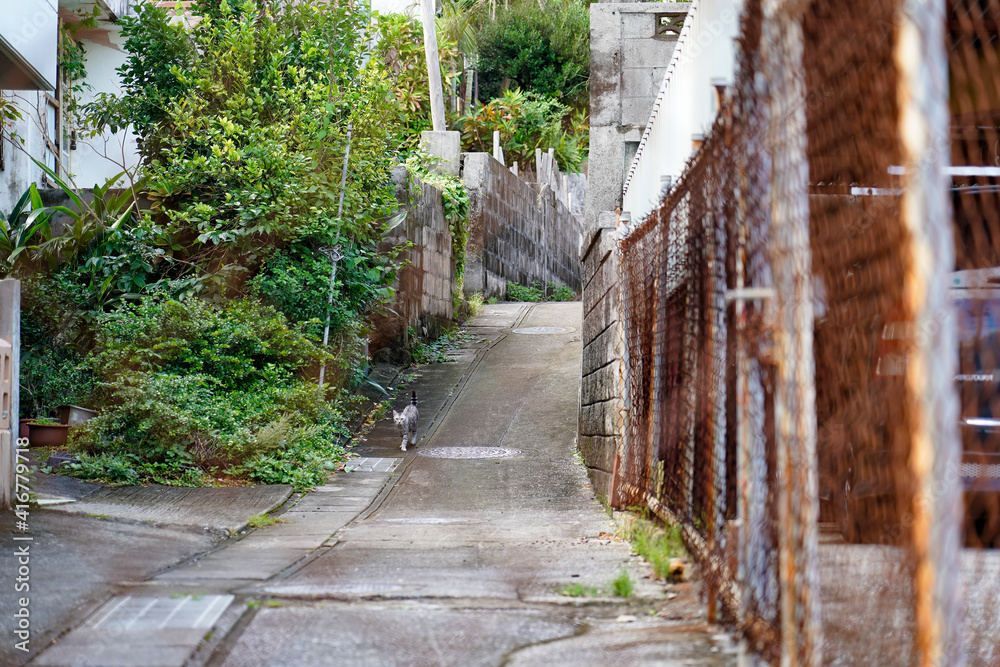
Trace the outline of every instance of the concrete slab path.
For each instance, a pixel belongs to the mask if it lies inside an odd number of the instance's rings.
[[[426,366],[398,398],[399,409],[408,402],[411,388],[418,392],[420,416],[417,445],[402,453],[399,436],[388,419],[378,423],[357,450],[363,457],[285,510],[280,522],[182,562],[120,592],[36,659],[38,665],[473,665],[736,665],[735,651],[727,636],[707,624],[691,584],[665,587],[614,533],[574,455],[580,380],[580,304],[492,304],[470,324],[471,342],[448,363]],[[630,598],[611,597],[608,584],[623,571],[637,584]],[[560,587],[576,583],[594,593],[581,599],[560,595]]]

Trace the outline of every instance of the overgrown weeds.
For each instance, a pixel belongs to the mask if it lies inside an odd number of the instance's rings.
[[[585,585],[579,582],[575,582],[559,587],[558,592],[562,595],[569,597],[596,597],[601,595],[601,591],[598,587]]]
[[[409,350],[412,361],[415,365],[450,362],[455,360],[447,354],[457,349],[464,343],[472,339],[473,335],[463,329],[457,328],[445,333],[433,340],[426,339],[418,336],[412,326],[409,330],[410,346]]]
[[[267,513],[262,513],[260,514],[252,515],[248,517],[247,522],[248,527],[253,528],[261,528],[277,524],[281,522],[281,519]]]
[[[567,301],[576,300],[576,293],[565,285],[549,282],[544,286],[538,281],[534,281],[529,285],[525,286],[512,282],[507,282],[507,300],[518,302]]]
[[[623,567],[613,580],[603,587],[588,585],[581,582],[574,582],[557,587],[557,592],[563,596],[576,598],[585,597],[599,597],[608,595],[629,598],[634,593],[635,585],[628,572]]]
[[[629,541],[634,551],[649,563],[658,578],[665,581],[674,581],[683,577],[683,568],[678,567],[677,561],[688,557],[684,546],[680,526],[661,526],[645,518],[640,517],[618,531],[621,537]]]

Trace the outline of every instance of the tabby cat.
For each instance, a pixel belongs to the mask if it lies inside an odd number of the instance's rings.
[[[411,404],[405,407],[402,412],[393,411],[393,416],[394,422],[398,428],[402,437],[401,450],[406,452],[408,443],[415,443],[418,415],[416,391],[412,392]]]

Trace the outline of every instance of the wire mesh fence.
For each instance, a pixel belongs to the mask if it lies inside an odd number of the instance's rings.
[[[767,662],[812,665],[1000,665],[1000,281],[1000,0],[877,0],[862,6],[842,0],[747,0],[743,7],[736,72],[710,134],[678,181],[648,218],[622,229],[619,247],[622,321],[623,435],[616,464],[614,503],[644,506],[680,525],[705,577],[710,605],[737,625],[755,653]]]

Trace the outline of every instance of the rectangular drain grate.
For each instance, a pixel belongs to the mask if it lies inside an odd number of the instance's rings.
[[[235,597],[231,595],[213,595],[195,596],[187,595],[176,598],[129,596],[121,596],[114,598],[84,624],[81,628],[96,629],[115,627],[122,631],[145,631],[167,629],[210,629]]]
[[[363,457],[346,462],[345,469],[351,472],[392,472],[399,464],[402,459],[398,458]]]

